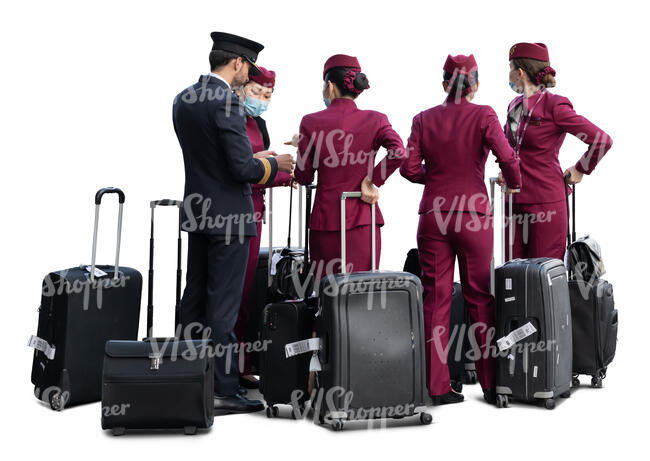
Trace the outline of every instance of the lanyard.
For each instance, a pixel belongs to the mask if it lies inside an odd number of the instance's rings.
[[[539,92],[541,93],[533,105],[529,113],[528,112],[528,117],[522,129],[520,134],[516,137],[516,141],[515,152],[518,158],[524,136],[527,130],[530,120],[535,109],[537,105],[543,98],[547,90],[543,87]],[[521,114],[519,120],[517,124],[517,132],[519,132],[519,128],[521,124],[522,119],[525,115],[523,110],[525,106],[523,106]]]

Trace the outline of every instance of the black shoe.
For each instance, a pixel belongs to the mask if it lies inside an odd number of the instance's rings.
[[[487,403],[492,404],[496,404],[496,393],[494,389],[490,388],[491,389],[484,389],[483,392],[484,399]]]
[[[221,415],[237,413],[249,413],[261,411],[264,409],[264,404],[260,401],[247,399],[238,394],[233,396],[222,396],[214,394],[214,403],[215,415]]]
[[[258,389],[259,387],[259,381],[257,380],[253,381],[245,378],[241,376],[239,378],[239,385],[247,389]]]
[[[432,396],[433,405],[435,406],[439,405],[459,403],[463,402],[464,398],[463,394],[458,393],[452,390],[447,393],[442,395]]]

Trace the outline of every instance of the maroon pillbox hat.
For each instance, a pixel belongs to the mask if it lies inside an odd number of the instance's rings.
[[[517,58],[525,58],[548,62],[550,61],[547,46],[543,43],[531,43],[521,42],[523,43],[518,43],[512,46],[509,51],[509,60]]]
[[[459,55],[455,56],[449,55],[448,56],[442,70],[451,74],[455,71],[462,74],[467,74],[478,71],[477,64],[473,54],[467,56],[463,55]]]
[[[325,63],[323,73],[323,79],[329,70],[333,68],[340,67],[346,67],[351,68],[359,72],[361,71],[361,68],[357,58],[353,56],[350,56],[341,54],[337,54],[330,57]]]
[[[261,85],[269,88],[273,88],[275,84],[275,72],[267,69],[261,66],[258,66],[260,72],[259,75],[252,75],[249,77],[251,81],[253,81]]]

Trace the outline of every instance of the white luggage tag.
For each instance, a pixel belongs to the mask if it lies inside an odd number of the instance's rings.
[[[497,344],[500,351],[504,351],[523,339],[531,335],[537,331],[530,321],[522,326],[514,330],[507,335],[497,340]]]
[[[40,351],[44,353],[49,360],[53,360],[54,358],[56,349],[53,347],[46,341],[36,336],[32,335],[28,342],[28,347],[30,347]]]
[[[102,277],[108,275],[106,272],[102,270],[97,267],[95,267],[94,276],[95,277],[97,278]],[[87,266],[85,266],[85,270],[89,273],[91,272],[91,266],[89,265]]]
[[[285,354],[286,358],[288,358],[301,354],[313,351],[318,351],[321,347],[321,338],[310,338],[308,339],[286,344],[285,347]]]
[[[272,256],[271,263],[270,274],[275,276],[276,272],[276,268],[277,264],[280,260],[282,257],[280,252],[274,252]]]

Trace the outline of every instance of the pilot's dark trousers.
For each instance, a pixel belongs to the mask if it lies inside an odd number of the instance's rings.
[[[222,396],[235,395],[238,391],[238,365],[237,340],[233,331],[239,313],[249,248],[249,237],[244,237],[242,242],[238,236],[233,236],[228,243],[225,236],[194,233],[189,233],[186,285],[181,304],[181,322],[184,333],[191,324],[198,323],[211,329],[211,338],[215,347],[215,393]],[[201,338],[203,332],[195,328],[191,328],[191,338]]]

